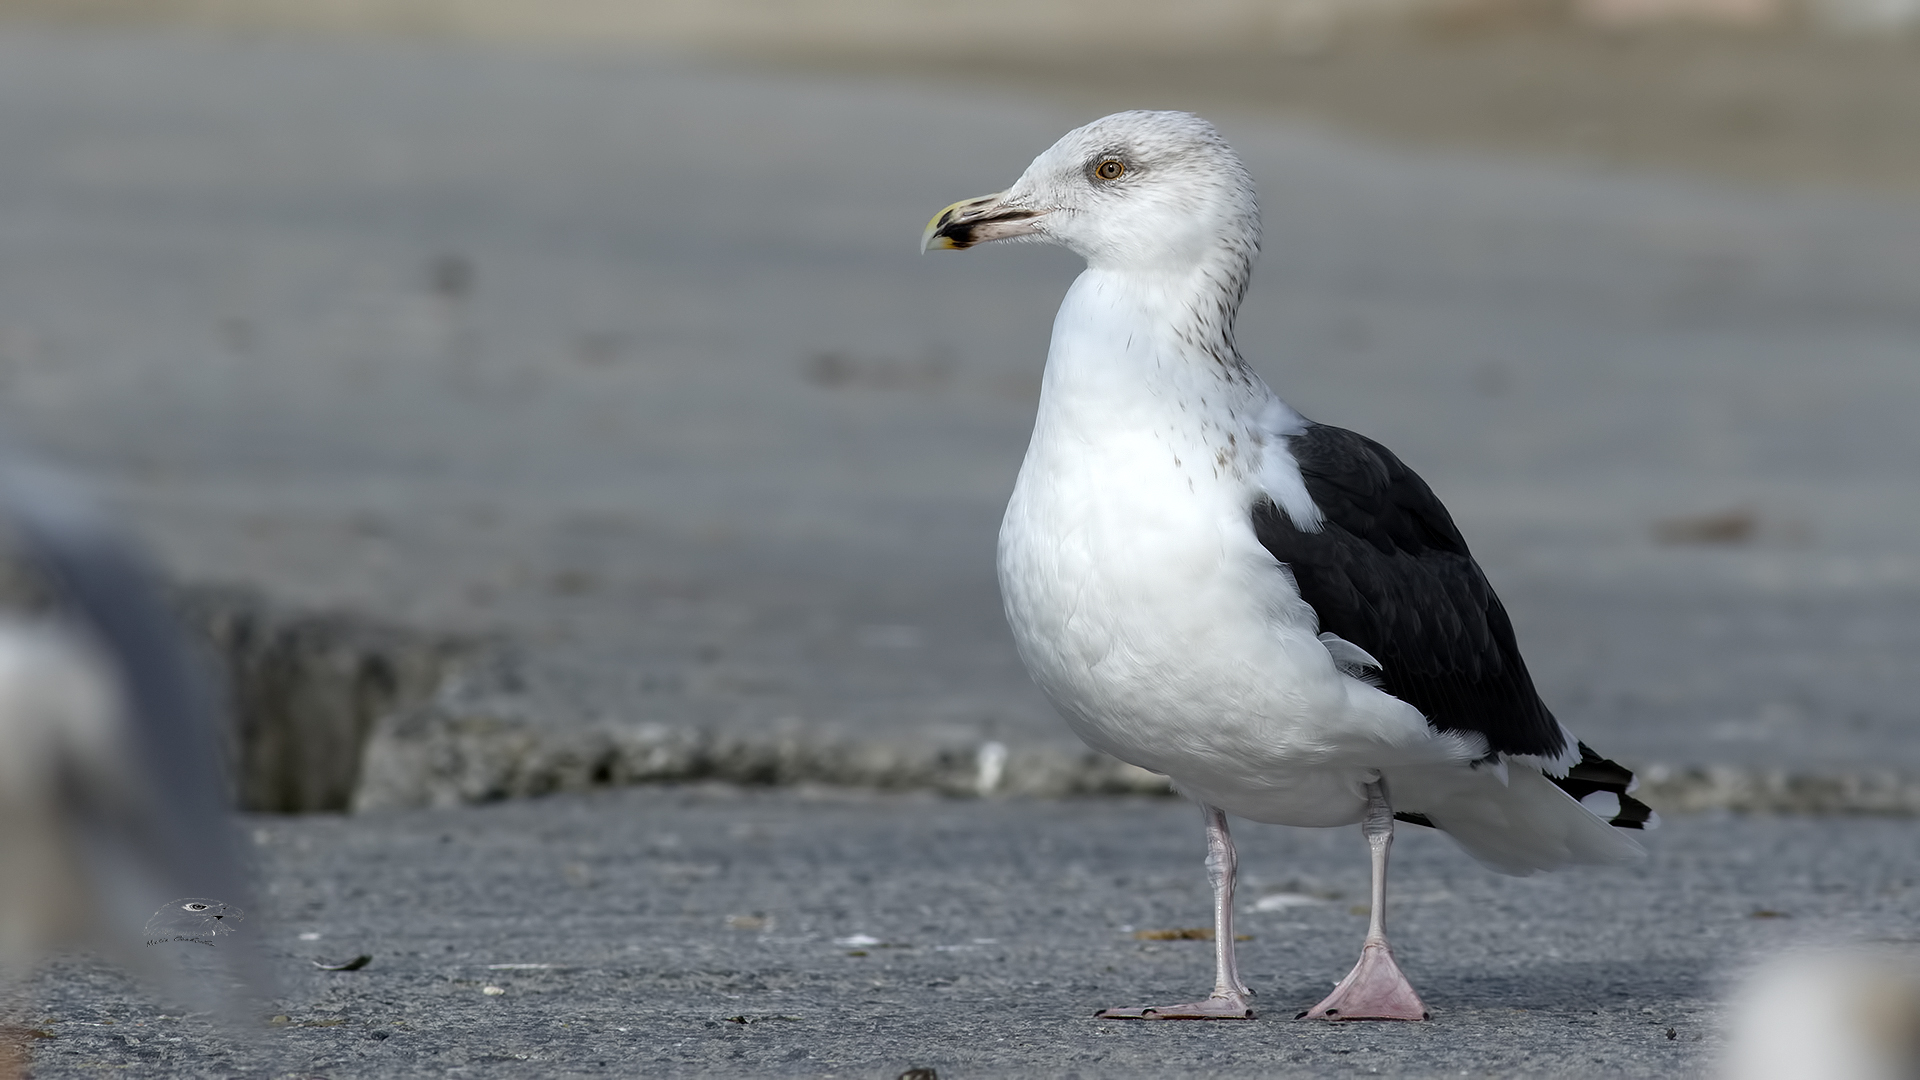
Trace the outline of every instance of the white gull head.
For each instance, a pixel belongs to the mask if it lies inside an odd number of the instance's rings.
[[[922,248],[964,249],[990,240],[1011,239],[1057,243],[1081,255],[1093,269],[1177,272],[1220,269],[1242,284],[1259,247],[1260,224],[1253,180],[1233,150],[1205,119],[1178,111],[1134,111],[1112,114],[1068,133],[1035,160],[1006,192],[956,203],[937,214],[923,234]]]

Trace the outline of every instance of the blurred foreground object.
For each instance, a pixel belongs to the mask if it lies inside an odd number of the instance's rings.
[[[145,928],[157,909],[181,896],[211,896],[237,909],[249,904],[227,816],[231,799],[216,735],[217,700],[140,555],[75,486],[37,469],[0,461],[0,523],[43,598],[47,611],[0,615],[0,986],[25,981],[38,963],[64,947],[92,946],[137,973],[170,977],[170,965],[146,945]],[[245,949],[220,961],[246,976]],[[217,1001],[226,1001],[225,987],[204,987]]]
[[[1755,974],[1735,1004],[1726,1076],[1731,1080],[1911,1080],[1920,1076],[1920,955],[1911,951],[1888,952],[1846,951],[1801,955],[1773,962]]]

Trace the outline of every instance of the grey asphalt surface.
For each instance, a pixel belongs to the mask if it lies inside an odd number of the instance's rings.
[[[1085,111],[986,88],[752,70],[680,59],[484,46],[9,30],[0,37],[0,423],[108,485],[183,579],[250,582],[287,601],[511,638],[528,658],[516,677],[541,725],[657,722],[761,732],[795,727],[876,738],[1070,745],[1012,655],[992,582],[993,534],[1026,437],[1051,314],[1075,267],[1064,252],[1018,248],[921,258],[912,251],[923,220],[953,198],[1000,188]],[[1629,762],[1845,768],[1920,767],[1907,669],[1920,641],[1920,362],[1920,207],[1823,193],[1756,193],[1695,183],[1399,151],[1252,115],[1217,115],[1262,187],[1268,237],[1240,337],[1260,371],[1307,414],[1379,437],[1425,474],[1450,505],[1511,608],[1546,699],[1590,742]],[[1757,524],[1744,545],[1660,545],[1659,521],[1746,507]]]
[[[1508,879],[1477,868],[1440,835],[1403,827],[1395,847],[1390,925],[1399,958],[1436,1016],[1428,1025],[1294,1022],[1352,963],[1365,930],[1366,858],[1356,830],[1297,830],[1241,825],[1243,974],[1259,995],[1254,1023],[1149,1024],[1092,1020],[1098,1007],[1189,999],[1210,985],[1210,944],[1135,940],[1131,930],[1195,927],[1209,920],[1198,812],[1175,800],[1130,798],[1005,802],[816,791],[654,787],[447,811],[254,820],[270,908],[247,923],[289,982],[266,1046],[235,1049],[197,1020],[155,1007],[108,974],[75,962],[43,979],[34,1075],[232,1076],[894,1076],[910,1066],[936,1067],[941,1077],[1699,1075],[1716,1060],[1725,988],[1754,960],[1800,944],[1920,941],[1920,849],[1906,820],[1688,815],[1652,836],[1652,859],[1635,868]],[[359,972],[319,973],[308,960],[373,956]],[[1258,897],[1282,890],[1318,901],[1262,913]]]

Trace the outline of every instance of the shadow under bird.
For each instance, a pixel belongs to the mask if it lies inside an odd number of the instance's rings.
[[[0,462],[0,527],[51,603],[46,614],[0,616],[0,981],[24,978],[39,961],[68,946],[97,946],[128,967],[151,974],[172,974],[151,945],[170,940],[209,944],[232,929],[247,902],[245,881],[231,834],[230,791],[222,765],[216,696],[142,558],[98,508],[70,483],[16,461]],[[260,989],[260,974],[249,969],[246,949],[225,949],[228,972]],[[217,1004],[232,1006],[227,987],[198,987]]]
[[[929,223],[921,248],[966,249],[995,239],[1061,244],[1087,260],[1056,315],[1033,435],[999,534],[998,567],[1006,612],[1026,667],[1084,742],[1119,759],[1164,775],[1203,808],[1215,915],[1216,985],[1203,1001],[1101,1011],[1100,1017],[1138,1019],[1252,1018],[1251,993],[1236,973],[1233,926],[1235,855],[1225,815],[1299,827],[1361,826],[1373,860],[1371,923],[1357,965],[1327,998],[1300,1015],[1320,1019],[1426,1020],[1428,1010],[1394,961],[1385,933],[1387,859],[1396,819],[1443,830],[1486,867],[1516,876],[1578,864],[1623,864],[1643,854],[1629,833],[1651,823],[1651,811],[1629,795],[1633,774],[1577,742],[1537,696],[1506,613],[1447,511],[1422,479],[1378,442],[1303,417],[1272,392],[1237,350],[1233,329],[1259,247],[1260,221],[1251,175],[1210,123],[1184,112],[1119,112],[1066,134],[1004,192],[951,204]]]

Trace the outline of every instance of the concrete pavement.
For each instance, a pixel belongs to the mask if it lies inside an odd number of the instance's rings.
[[[1242,866],[1242,972],[1259,996],[1255,1023],[1152,1024],[1093,1021],[1095,1009],[1205,992],[1212,973],[1207,942],[1137,940],[1135,932],[1204,926],[1210,917],[1197,812],[1165,799],[983,800],[709,786],[649,787],[445,811],[254,819],[268,907],[247,923],[287,982],[285,998],[261,1009],[285,1017],[265,1047],[241,1048],[82,964],[41,980],[34,1076],[63,1078],[128,1068],[144,1076],[895,1076],[911,1066],[934,1067],[945,1080],[1006,1076],[1699,1076],[1720,1052],[1723,994],[1752,961],[1801,945],[1913,943],[1920,862],[1908,820],[1686,815],[1650,837],[1651,860],[1633,868],[1510,879],[1478,869],[1442,836],[1408,826],[1395,843],[1389,928],[1400,960],[1436,1015],[1429,1025],[1294,1022],[1352,963],[1365,930],[1366,856],[1357,829],[1293,830],[1236,823]],[[362,971],[319,972],[308,962],[372,955]]]

